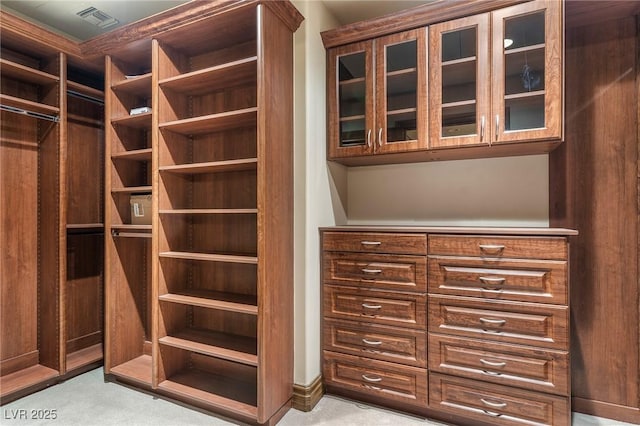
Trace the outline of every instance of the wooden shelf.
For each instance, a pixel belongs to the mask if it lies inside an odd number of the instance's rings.
[[[151,161],[152,153],[152,148],[144,148],[146,149],[131,150],[129,151],[119,152],[111,154],[111,160],[119,160],[142,161]]]
[[[67,80],[67,89],[98,99],[104,99],[104,91],[72,81]]]
[[[248,337],[206,330],[191,329],[187,329],[159,339],[160,343],[166,345],[198,353],[244,364],[252,366],[257,366],[257,339]]]
[[[225,172],[256,170],[257,168],[257,158],[251,158],[247,159],[241,159],[212,162],[185,164],[158,167],[160,171],[165,172],[185,174],[218,173]]]
[[[103,359],[103,355],[102,344],[100,343],[95,345],[67,354],[66,363],[66,368],[67,372],[99,361]]]
[[[257,116],[257,107],[250,108],[197,117],[162,123],[158,126],[162,130],[167,130],[186,135],[194,135],[250,126],[256,124]]]
[[[171,251],[167,252],[160,252],[159,257],[181,259],[196,260],[214,262],[245,263],[246,264],[257,264],[257,257],[247,256],[202,253],[196,252],[185,252]]]
[[[159,82],[160,87],[168,89],[188,95],[205,93],[240,85],[255,84],[257,76],[257,56],[251,57],[217,66],[204,69],[165,79]]]
[[[152,225],[147,225],[143,224],[139,225],[135,224],[113,224],[115,225],[111,225],[111,229],[124,230],[152,230]]]
[[[258,313],[256,296],[217,292],[204,290],[191,290],[183,290],[179,293],[170,293],[159,296],[159,300],[166,302],[182,304],[227,311],[255,315]]]
[[[58,107],[31,101],[24,99],[4,94],[0,94],[0,103],[7,106],[26,110],[41,114],[49,115],[53,115],[57,116],[60,111]]]
[[[152,186],[138,186],[136,187],[112,188],[111,191],[113,193],[132,194],[137,193],[151,193],[152,191]]]
[[[178,215],[205,214],[257,214],[257,209],[172,209],[174,210],[167,209],[159,210],[159,214],[171,215],[172,214]]]
[[[54,379],[59,376],[59,372],[50,368],[37,364],[4,376],[0,377],[0,391],[2,396],[46,382],[46,381]]]
[[[110,374],[112,374],[127,381],[131,381],[145,387],[150,387],[152,382],[152,359],[150,355],[142,355],[138,357],[110,369]]]
[[[116,118],[111,119],[111,123],[115,125],[120,125],[133,128],[139,128],[150,129],[152,122],[152,112],[145,113],[133,115]]]
[[[114,83],[111,87],[113,91],[119,92],[123,92],[136,95],[140,95],[150,97],[151,95],[152,75],[151,73],[147,73],[136,77],[127,79]]]
[[[248,383],[229,377],[200,370],[191,369],[180,372],[172,376],[158,385],[159,390],[184,398],[194,399],[213,408],[237,414],[246,417],[257,418],[257,400],[256,395],[257,383]]]
[[[80,223],[78,224],[67,224],[66,227],[67,230],[80,230],[99,229],[104,228],[104,224],[102,223]]]
[[[58,83],[60,81],[59,77],[36,69],[32,68],[4,59],[0,58],[0,73],[3,77],[7,77],[23,81],[42,85]]]

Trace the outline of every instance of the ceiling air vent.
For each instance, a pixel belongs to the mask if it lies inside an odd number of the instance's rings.
[[[77,13],[78,16],[90,23],[104,29],[117,25],[119,21],[104,12],[99,10],[94,7],[90,7]]]

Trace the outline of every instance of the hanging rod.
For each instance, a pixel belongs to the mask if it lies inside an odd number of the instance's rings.
[[[40,119],[51,121],[56,123],[59,122],[59,117],[41,113],[31,111],[2,104],[0,104],[0,110],[4,110],[10,112],[29,116]]]
[[[99,98],[98,98],[88,95],[69,89],[68,88],[67,93],[68,95],[86,100],[92,102],[102,105],[104,105],[104,100]]]
[[[113,237],[122,237],[143,238],[152,238],[152,234],[150,233],[128,232],[123,232],[116,230],[112,230],[111,233]]]

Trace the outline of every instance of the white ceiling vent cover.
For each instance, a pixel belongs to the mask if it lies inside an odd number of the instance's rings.
[[[111,27],[118,24],[119,22],[118,20],[103,12],[94,7],[90,7],[77,13],[78,16],[90,23],[104,29]]]

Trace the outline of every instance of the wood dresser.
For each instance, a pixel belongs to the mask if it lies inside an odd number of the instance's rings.
[[[541,228],[385,227],[344,226],[321,229],[323,303],[322,336],[324,384],[328,392],[458,424],[540,424],[571,425],[569,329],[569,236],[578,235],[574,230]]]

